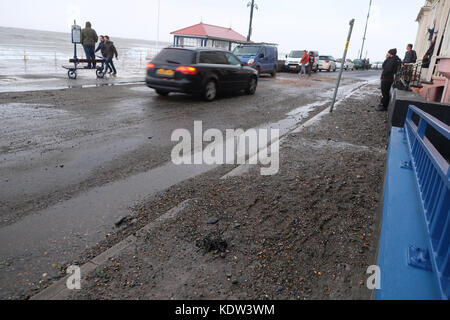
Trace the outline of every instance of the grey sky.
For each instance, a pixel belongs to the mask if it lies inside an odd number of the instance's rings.
[[[259,10],[255,14],[253,40],[279,43],[281,52],[287,52],[293,49],[319,50],[321,54],[342,55],[350,19],[355,17],[356,23],[349,54],[349,58],[355,58],[361,45],[368,8],[369,0],[317,0],[313,1],[299,0],[257,0]],[[157,0],[110,0],[105,3],[88,0],[17,0],[13,1],[0,1],[0,25],[4,26],[56,31],[69,32],[71,22],[76,17],[79,24],[89,20],[98,32],[112,36],[153,40],[157,38]],[[247,4],[248,0],[229,0],[225,1],[207,0],[161,0],[160,29],[160,41],[172,41],[171,31],[202,22],[228,27],[231,26],[237,31],[246,36],[248,31],[249,11]],[[417,24],[415,20],[424,0],[374,0],[367,38],[366,48],[372,61],[383,60],[388,49],[396,47],[399,51],[399,55],[403,56],[407,42],[414,43],[417,31]]]

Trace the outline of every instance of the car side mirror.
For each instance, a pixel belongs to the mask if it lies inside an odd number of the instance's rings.
[[[261,60],[262,59],[266,56],[262,53],[260,55]]]
[[[242,62],[241,65],[243,67],[248,66],[248,64],[244,62]]]
[[[288,55],[286,55],[286,59],[288,59]]]

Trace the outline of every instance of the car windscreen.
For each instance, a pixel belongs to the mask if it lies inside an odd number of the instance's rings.
[[[320,56],[319,59],[322,60],[331,60],[331,57],[329,56]]]
[[[261,47],[259,46],[238,46],[233,50],[234,55],[244,57],[249,57],[256,56],[260,50]]]
[[[186,65],[195,64],[196,52],[191,50],[175,49],[168,48],[163,50],[151,61],[154,63],[158,63],[165,64],[165,63],[181,65]]]
[[[303,51],[292,51],[289,56],[289,58],[302,58],[303,55]]]

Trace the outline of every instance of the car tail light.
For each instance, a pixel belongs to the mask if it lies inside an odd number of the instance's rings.
[[[329,63],[329,60],[326,60],[325,63]]]
[[[181,66],[176,68],[176,71],[183,73],[181,74],[190,75],[195,75],[197,73],[197,69],[193,67],[192,67]]]
[[[152,63],[148,63],[147,65],[147,69],[152,69],[156,66]]]

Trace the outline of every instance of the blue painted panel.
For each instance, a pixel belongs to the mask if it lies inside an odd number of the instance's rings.
[[[391,134],[387,166],[384,206],[378,263],[381,270],[381,289],[377,290],[376,298],[380,300],[397,300],[401,299],[416,300],[435,300],[441,298],[434,275],[430,272],[408,266],[407,257],[408,248],[412,245],[422,248],[428,248],[427,232],[423,219],[422,206],[416,185],[414,170],[401,168],[402,163],[411,161],[408,149],[404,130],[399,128],[393,128]]]

